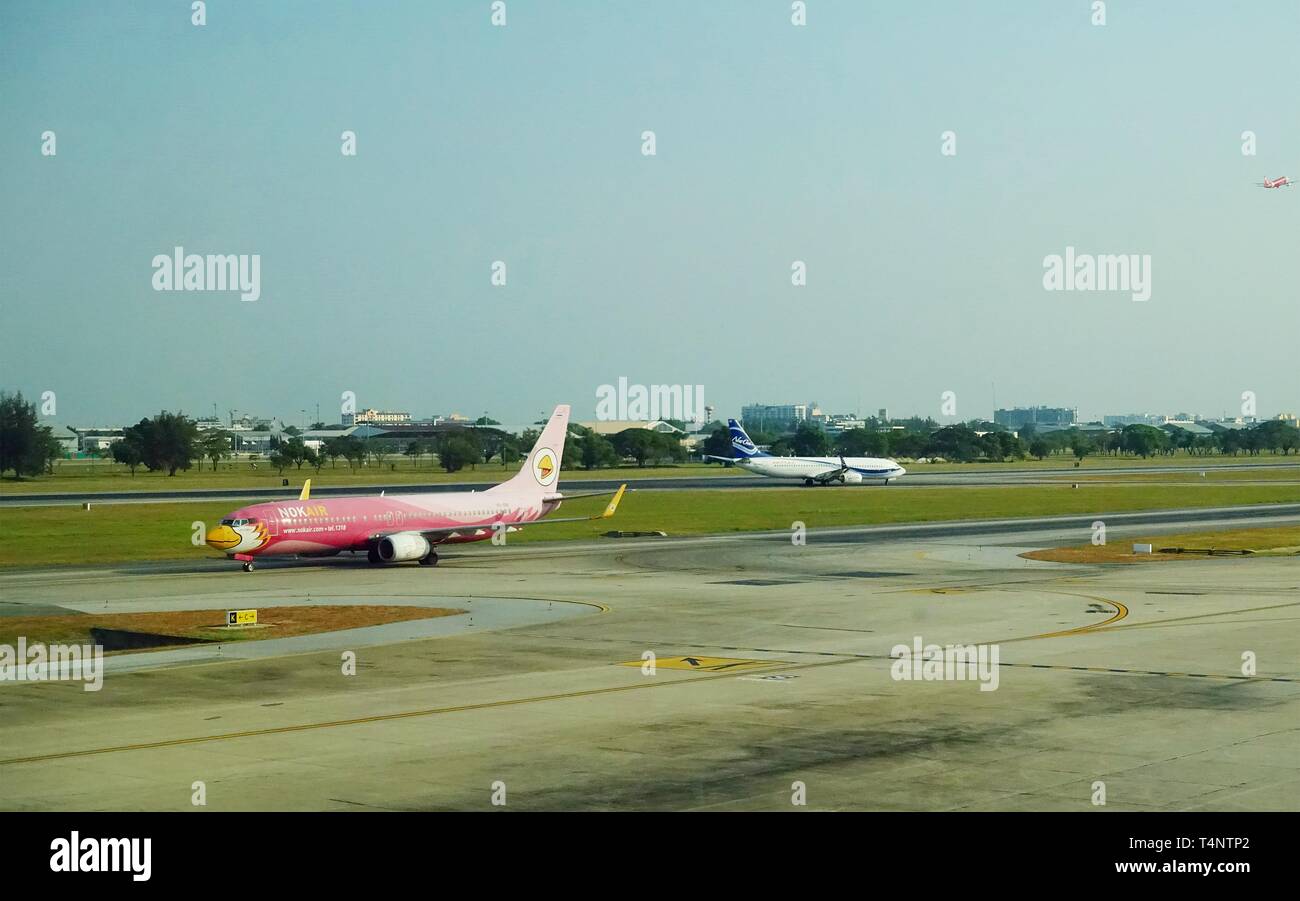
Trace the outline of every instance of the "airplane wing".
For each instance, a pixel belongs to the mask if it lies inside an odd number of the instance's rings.
[[[575,493],[557,492],[543,497],[543,502],[558,502],[596,496],[603,496],[609,494],[608,488],[607,490],[592,491]]]
[[[626,484],[622,484],[604,509],[599,513],[587,516],[556,518],[545,518],[534,520],[511,522],[497,519],[484,521],[479,523],[467,523],[444,529],[429,529],[423,530],[403,529],[390,532],[376,534],[377,539],[401,533],[419,534],[435,545],[452,537],[462,537],[473,536],[505,526],[508,532],[518,526],[592,521],[613,517],[626,491]],[[593,492],[582,497],[602,495],[606,492]],[[567,495],[564,499],[572,499],[576,495]]]
[[[743,458],[727,457],[706,454],[701,456],[705,459],[712,459],[728,463],[734,463]]]
[[[824,484],[839,478],[840,476],[849,471],[850,467],[845,463],[842,456],[840,466],[830,465],[826,471],[810,477],[816,482],[820,484]]]

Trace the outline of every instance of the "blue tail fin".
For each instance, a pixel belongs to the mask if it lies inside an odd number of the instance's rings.
[[[732,447],[738,457],[749,458],[770,456],[765,452],[761,451],[757,448],[741,426],[735,419],[728,419]]]

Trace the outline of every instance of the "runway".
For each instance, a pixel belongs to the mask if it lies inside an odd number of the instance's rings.
[[[311,496],[323,498],[380,494],[438,493],[460,491],[483,491],[500,483],[491,481],[447,483],[372,485],[356,487],[332,487],[327,483],[334,475],[329,470],[322,474],[296,472],[289,487],[268,488],[58,493],[11,493],[0,495],[0,507],[78,506],[88,501],[95,504],[227,501],[234,503],[294,497],[303,478],[310,477],[325,484],[313,484]],[[924,464],[911,464],[907,474],[887,485],[843,486],[850,490],[867,490],[880,487],[888,488],[1057,484],[1070,476],[1094,480],[1106,476],[1118,476],[1130,484],[1135,476],[1180,473],[1293,469],[1300,480],[1300,461],[1293,463],[1208,464],[1204,466],[1094,467],[1039,469],[1014,469],[926,472]],[[781,488],[800,487],[800,480],[774,479],[751,474],[611,479],[583,478],[575,471],[564,475],[563,490],[572,493],[591,491],[613,491],[626,482],[630,490],[679,490]],[[1283,480],[1269,479],[1265,484],[1283,484]]]
[[[1090,809],[1147,810],[1297,808],[1300,796],[1300,565],[1295,558],[1221,559],[1124,566],[1077,566],[1025,560],[1021,550],[1088,541],[1087,517],[1034,522],[926,524],[810,531],[803,546],[777,534],[455,549],[439,567],[372,568],[346,559],[237,572],[227,567],[65,569],[0,575],[4,612],[171,610],[277,603],[395,601],[486,610],[438,635],[402,634],[369,644],[341,634],[313,636],[314,645],[238,659],[158,660],[108,671],[100,693],[69,683],[0,683],[7,729],[0,730],[0,809],[190,809],[194,782],[205,783],[208,809],[490,810],[502,784],[507,809],[792,809],[799,782],[811,809]],[[903,681],[891,675],[891,648],[919,639],[931,644],[976,643],[999,648],[996,691],[970,681]],[[1106,518],[1111,542],[1124,541],[1164,515],[1163,531],[1300,522],[1300,506],[1272,510],[1182,511]],[[356,651],[357,675],[342,675],[339,658]],[[1241,671],[1247,653],[1258,663],[1253,675]]]

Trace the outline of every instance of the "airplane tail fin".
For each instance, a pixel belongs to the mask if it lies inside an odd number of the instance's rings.
[[[731,437],[732,447],[738,457],[745,458],[768,456],[765,452],[759,450],[754,444],[737,420],[728,418],[728,426]]]
[[[561,466],[570,413],[570,405],[557,405],[517,474],[499,487],[532,492],[543,495],[555,493]]]

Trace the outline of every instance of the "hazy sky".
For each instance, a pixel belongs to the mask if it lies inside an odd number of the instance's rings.
[[[189,2],[5,2],[0,5],[0,224],[0,388],[57,392],[60,423],[120,423],[167,407],[198,415],[231,408],[299,421],[301,408],[335,422],[341,391],[355,391],[360,405],[524,420],[562,401],[590,419],[601,383],[696,383],[724,416],[748,402],[820,402],[825,409],[939,415],[942,391],[956,391],[959,418],[986,416],[997,405],[1077,405],[1085,418],[1128,411],[1238,413],[1242,391],[1255,391],[1261,415],[1300,410],[1300,187],[1269,191],[1252,186],[1267,176],[1300,177],[1300,2],[1110,2],[1100,28],[1087,0],[887,2],[808,0],[807,26],[792,26],[790,0],[507,1],[507,26],[492,26],[490,2],[208,2],[206,26],[191,25]],[[151,260],[178,245],[198,254],[261,254],[261,295],[153,291]],[[1082,254],[1150,254],[1152,296],[1043,290],[1043,259],[1070,246]],[[492,261],[506,261],[507,286],[490,285]],[[791,286],[794,260],[807,262],[807,286]],[[340,153],[343,131],[357,133],[357,156]],[[655,131],[657,156],[642,155],[642,131]],[[57,156],[41,155],[44,131],[56,132]],[[956,156],[940,154],[944,131],[956,132]],[[1257,135],[1257,156],[1242,155],[1245,130]]]

